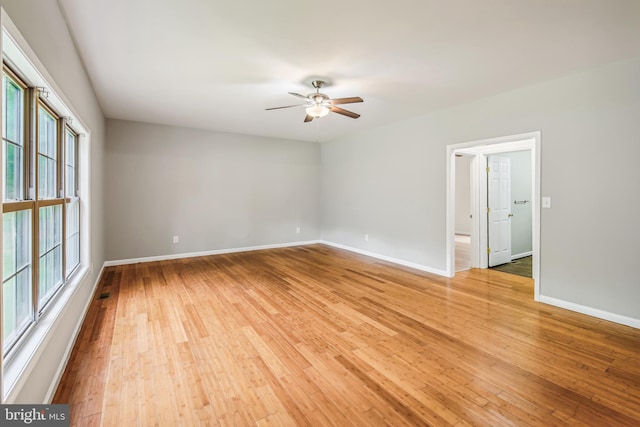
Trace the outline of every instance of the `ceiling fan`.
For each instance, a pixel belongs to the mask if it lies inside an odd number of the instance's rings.
[[[306,103],[279,107],[268,108],[265,110],[271,110],[296,107],[305,107],[306,115],[304,122],[309,122],[316,118],[325,117],[330,111],[352,118],[357,119],[361,115],[336,106],[336,105],[363,102],[363,99],[359,97],[340,98],[332,99],[325,94],[319,92],[321,88],[328,84],[323,80],[312,80],[311,85],[316,89],[315,93],[308,94],[307,96],[292,92],[287,92],[291,95],[304,100]]]

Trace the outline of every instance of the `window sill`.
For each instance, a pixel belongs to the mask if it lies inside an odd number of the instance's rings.
[[[91,270],[87,266],[81,265],[70,280],[49,303],[50,305],[36,323],[30,326],[21,342],[8,354],[4,361],[3,372],[3,403],[13,403],[29,377],[31,372],[43,354],[48,343],[55,335],[56,322],[69,302],[84,282]],[[90,302],[86,301],[85,312]],[[49,403],[47,402],[27,402],[31,403]]]

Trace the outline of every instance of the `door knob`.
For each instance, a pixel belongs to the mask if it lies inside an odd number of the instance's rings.
[[[509,219],[511,217],[513,217],[513,215],[514,214],[510,213],[508,215]]]

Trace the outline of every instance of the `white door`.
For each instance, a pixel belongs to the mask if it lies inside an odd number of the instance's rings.
[[[511,262],[511,210],[510,159],[508,158],[493,155],[488,157],[488,221],[489,267]]]

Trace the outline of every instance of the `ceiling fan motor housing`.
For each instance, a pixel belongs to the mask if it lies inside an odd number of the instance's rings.
[[[308,97],[313,100],[316,104],[321,104],[325,102],[325,100],[328,104],[329,98],[327,95],[320,93],[312,93],[314,94],[309,94]]]

